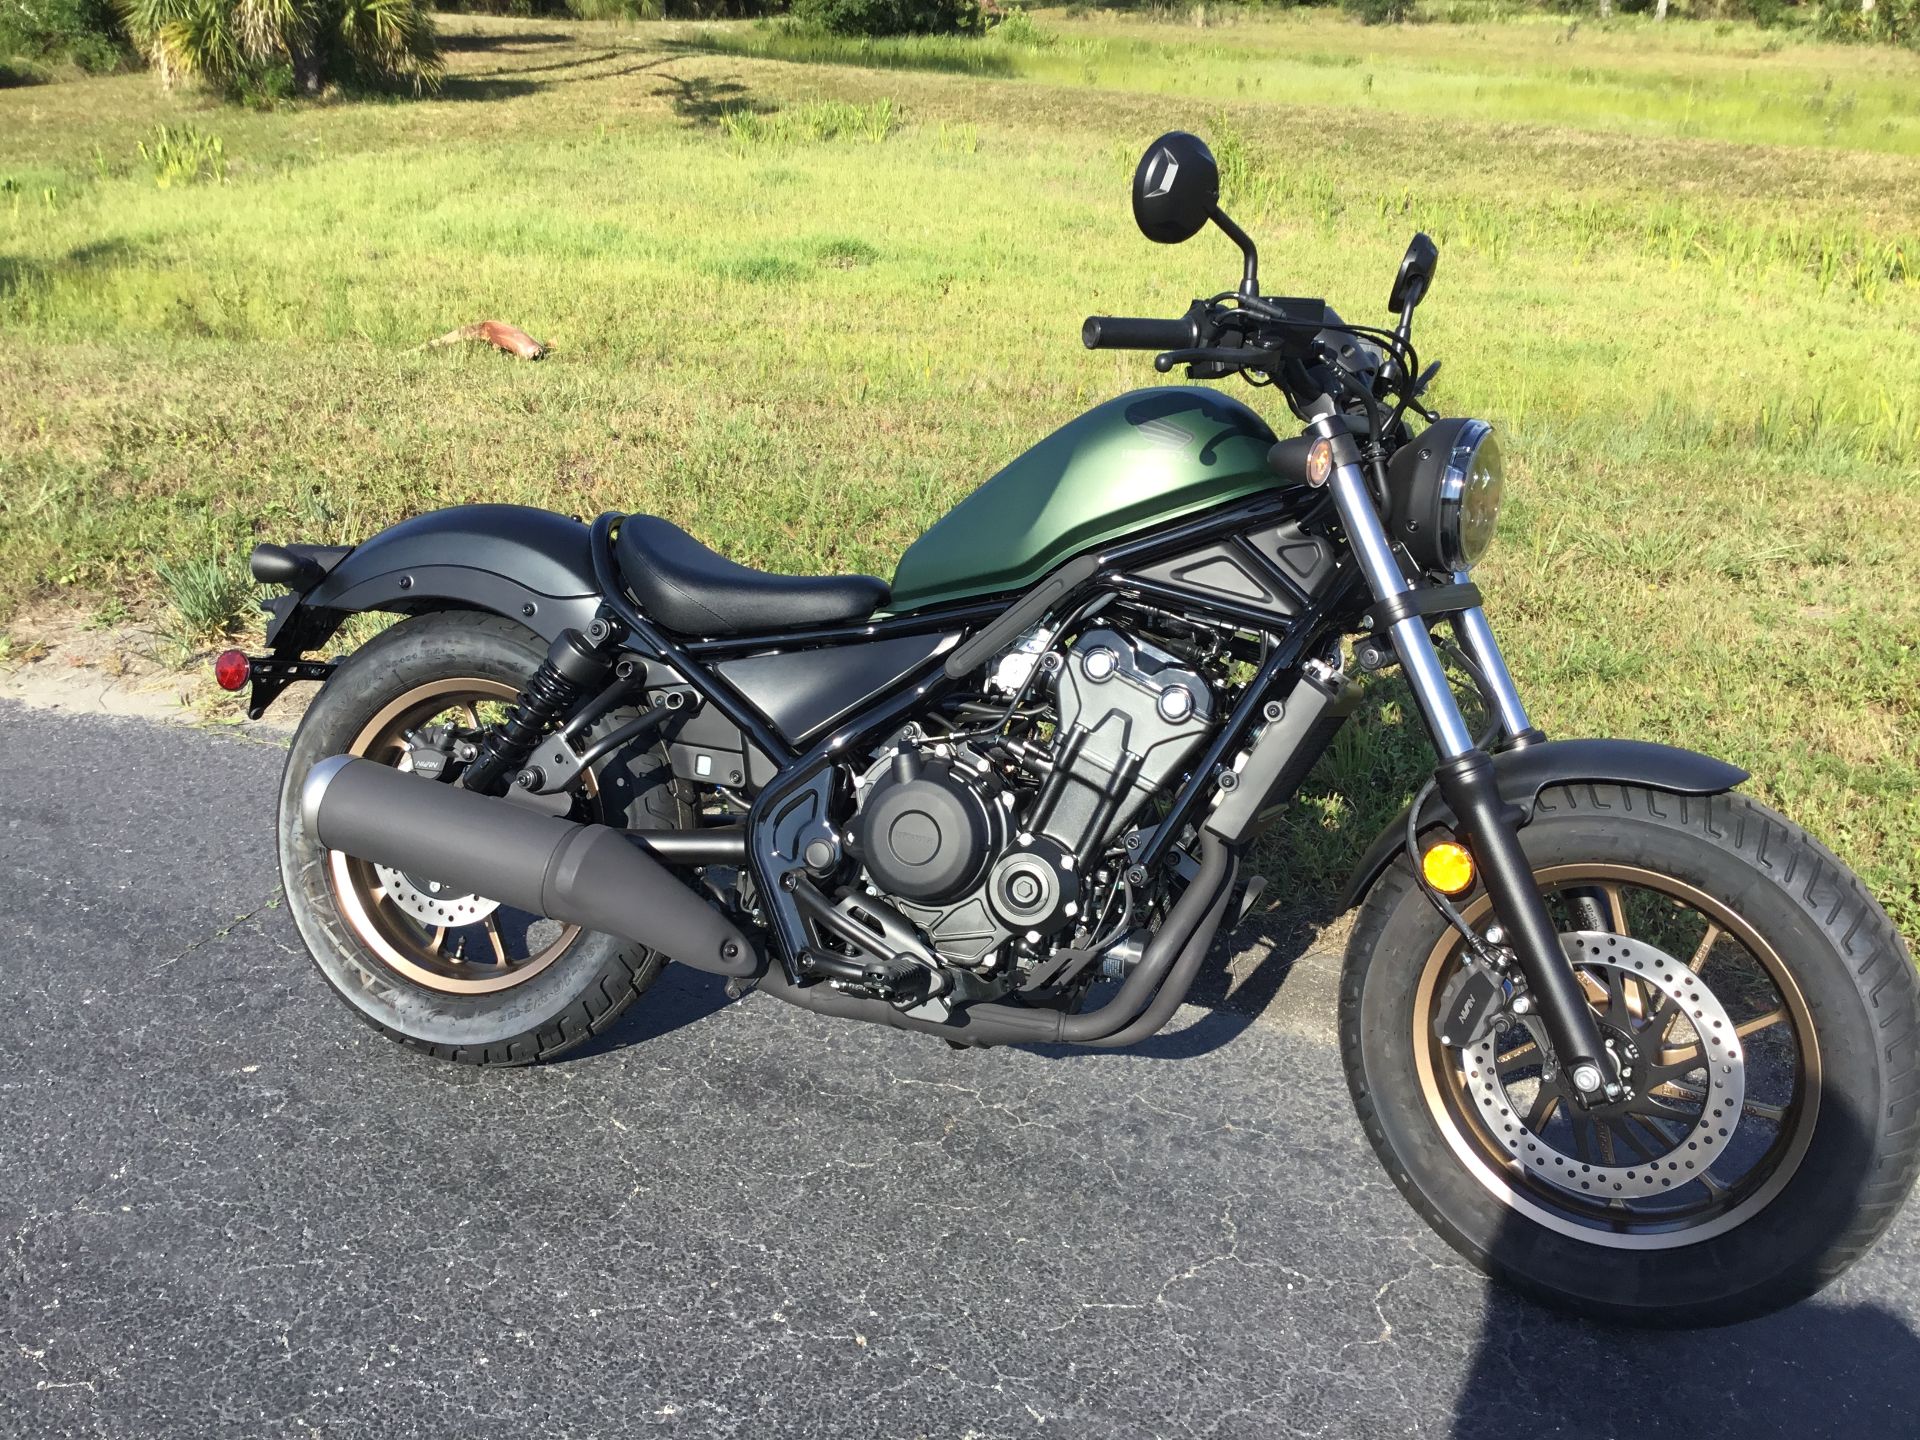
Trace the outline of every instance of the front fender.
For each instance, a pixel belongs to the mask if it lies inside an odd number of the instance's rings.
[[[1504,801],[1522,810],[1522,825],[1531,820],[1537,795],[1548,786],[1586,782],[1632,784],[1676,794],[1704,796],[1727,792],[1746,780],[1749,773],[1723,761],[1695,752],[1644,741],[1613,739],[1580,739],[1542,742],[1492,756],[1498,789]],[[1355,906],[1405,846],[1407,811],[1405,807],[1373,843],[1351,876],[1341,902],[1342,910]],[[1429,800],[1422,824],[1451,827],[1457,822],[1450,808],[1437,795]]]
[[[569,628],[582,628],[591,621],[600,599],[591,558],[589,528],[577,520],[531,506],[480,504],[436,510],[393,525],[355,548],[276,622],[276,632],[299,615],[308,649],[320,642],[307,638],[348,614],[377,610],[407,613],[444,608],[477,608],[513,618],[550,641]]]

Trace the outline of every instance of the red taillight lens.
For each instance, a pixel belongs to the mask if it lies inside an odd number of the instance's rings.
[[[217,656],[213,664],[214,678],[219,686],[228,691],[238,691],[248,684],[251,671],[251,663],[247,653],[237,649],[230,649]]]

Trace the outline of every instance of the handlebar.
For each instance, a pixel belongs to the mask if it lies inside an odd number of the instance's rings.
[[[1087,349],[1105,348],[1162,351],[1194,347],[1200,343],[1197,323],[1191,316],[1173,320],[1133,317],[1090,316],[1083,323],[1082,342]]]

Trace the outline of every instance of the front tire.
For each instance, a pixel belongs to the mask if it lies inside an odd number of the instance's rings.
[[[1461,943],[1420,891],[1404,855],[1367,895],[1349,944],[1341,995],[1341,1038],[1349,1084],[1371,1144],[1403,1193],[1445,1239],[1481,1269],[1550,1305],[1594,1317],[1646,1325],[1716,1325],[1755,1317],[1814,1293],[1858,1258],[1889,1225],[1920,1167],[1920,993],[1910,956],[1887,916],[1851,872],[1800,828],[1743,795],[1689,798],[1620,785],[1573,785],[1544,790],[1520,839],[1607,1037],[1638,1069],[1628,1098],[1602,1115],[1577,1108],[1526,1021],[1458,1048],[1442,1043],[1435,1020],[1439,995],[1463,964]],[[1482,931],[1493,917],[1482,890],[1461,908]]]
[[[427,886],[327,850],[305,829],[299,801],[301,787],[315,762],[346,752],[391,764],[406,763],[405,733],[452,716],[478,724],[497,718],[542,662],[546,647],[531,631],[502,617],[458,610],[407,618],[379,634],[337,669],[304,716],[291,745],[280,794],[278,832],[282,875],[292,917],[324,979],[355,1014],[390,1037],[441,1058],[474,1065],[515,1066],[559,1055],[606,1029],[651,985],[665,963],[660,953],[625,940],[498,908],[480,897],[428,897]],[[592,780],[573,801],[574,817],[640,828],[680,828],[692,818],[678,798],[662,750],[613,754],[593,767]],[[632,717],[618,711],[595,724],[591,737]]]

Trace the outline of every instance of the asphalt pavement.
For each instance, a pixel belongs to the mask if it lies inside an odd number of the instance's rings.
[[[676,968],[592,1050],[534,1070],[481,1073],[414,1055],[356,1022],[312,970],[278,898],[271,820],[282,751],[257,739],[0,705],[0,1435],[11,1436],[923,1436],[1920,1436],[1920,1218],[1910,1211],[1876,1252],[1825,1296],[1774,1318],[1713,1333],[1646,1335],[1560,1320],[1487,1285],[1406,1208],[1365,1147],[1324,1028],[1293,1013],[1327,987],[1286,982],[1263,1017],[1192,1007],[1148,1047],[1125,1053],[956,1052],[927,1038],[817,1018],[760,995],[729,1004],[716,980]]]

